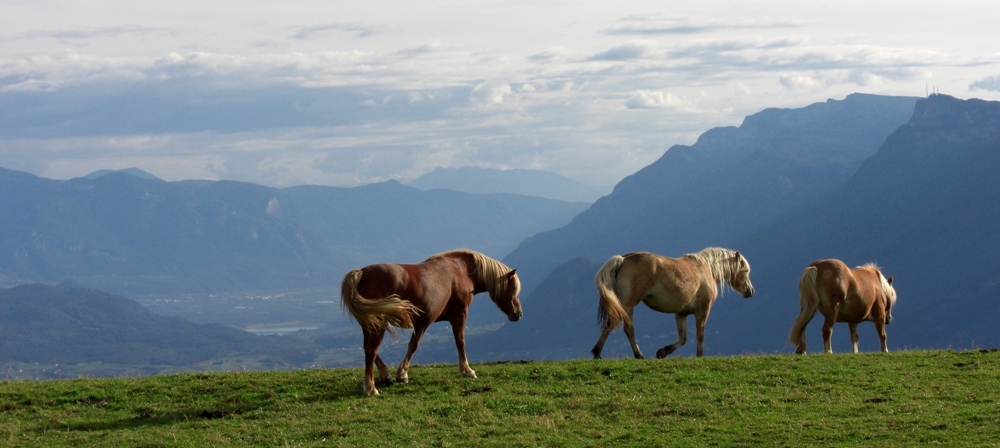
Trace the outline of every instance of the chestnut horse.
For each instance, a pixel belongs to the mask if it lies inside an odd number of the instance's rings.
[[[378,354],[378,349],[386,331],[394,335],[394,327],[414,329],[407,352],[397,369],[396,381],[408,382],[408,370],[411,359],[428,327],[434,322],[447,321],[451,324],[458,353],[458,367],[462,375],[475,378],[475,373],[468,365],[465,348],[464,331],[469,307],[475,294],[488,292],[492,300],[508,317],[509,321],[518,321],[523,314],[519,300],[520,283],[515,270],[478,252],[463,249],[434,255],[419,264],[374,264],[348,273],[342,282],[341,297],[343,306],[362,327],[364,339],[365,367],[364,394],[378,395],[374,380],[374,366],[378,366],[380,382],[391,381],[387,367]]]
[[[638,252],[610,258],[596,275],[595,282],[600,296],[599,321],[603,328],[602,333],[592,351],[595,359],[599,359],[606,339],[617,326],[623,324],[635,358],[643,358],[634,336],[633,310],[641,301],[655,311],[675,314],[679,339],[674,343],[657,350],[656,358],[664,358],[686,343],[687,333],[687,316],[695,314],[697,344],[697,356],[702,356],[705,325],[712,305],[718,294],[718,285],[724,281],[748,299],[755,293],[749,277],[750,266],[747,260],[738,252],[727,249],[710,247],[693,254],[688,254],[681,258],[669,258],[646,252]]]
[[[858,323],[865,321],[873,322],[880,340],[882,352],[887,352],[885,325],[891,322],[891,309],[896,300],[896,293],[892,285],[893,277],[885,278],[873,262],[851,270],[840,260],[830,259],[816,261],[810,264],[801,275],[799,286],[801,311],[794,323],[789,336],[789,342],[797,346],[796,353],[805,355],[806,349],[805,327],[814,316],[818,308],[825,318],[822,330],[825,352],[832,353],[831,338],[835,322],[848,322],[854,353],[858,353],[858,338],[857,327]]]

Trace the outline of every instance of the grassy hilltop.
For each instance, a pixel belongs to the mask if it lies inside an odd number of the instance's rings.
[[[479,379],[460,378],[454,365],[413,366],[410,384],[381,385],[382,397],[365,398],[360,395],[361,369],[186,374],[136,378],[0,382],[0,445],[171,446],[361,446],[553,446],[633,446],[842,445],[909,446],[939,443],[950,445],[985,445],[1000,442],[1000,352],[921,351],[886,354],[680,358],[657,361],[624,359],[474,364]]]

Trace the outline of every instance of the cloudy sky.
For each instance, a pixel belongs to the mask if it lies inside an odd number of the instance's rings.
[[[58,179],[80,176],[98,169],[138,167],[167,180],[200,178],[243,180],[275,186],[310,184],[348,186],[392,179],[411,179],[437,167],[543,168],[594,185],[610,185],[657,159],[672,144],[689,144],[710,127],[740,124],[744,116],[768,107],[797,107],[858,92],[922,97],[929,88],[962,98],[1000,99],[1000,5],[993,1],[683,2],[643,1],[463,1],[340,0],[232,1],[0,0],[0,166]]]

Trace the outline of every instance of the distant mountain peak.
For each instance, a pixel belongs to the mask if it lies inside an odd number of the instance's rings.
[[[471,166],[454,168],[438,167],[418,178],[405,184],[422,190],[447,189],[475,194],[487,194],[506,193],[540,197],[571,202],[593,202],[611,190],[592,187],[553,172],[530,169],[510,169],[504,170]]]
[[[128,168],[119,170],[103,169],[95,171],[83,177],[87,179],[92,180],[105,176],[105,175],[118,172],[149,180],[162,180],[157,177],[145,171],[135,167]]]

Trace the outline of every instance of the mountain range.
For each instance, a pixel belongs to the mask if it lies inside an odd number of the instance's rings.
[[[465,246],[500,258],[529,235],[565,224],[587,205],[511,194],[476,195],[446,190],[421,191],[393,181],[353,188],[306,186],[279,189],[232,181],[191,181],[169,182],[125,172],[104,173],[91,179],[52,180],[0,168],[0,284],[74,281],[82,285],[116,293],[177,293],[337,287],[344,273],[351,268],[382,261],[417,262],[434,253]]]
[[[831,100],[798,109],[768,109],[746,117],[741,126],[716,128],[703,133],[693,146],[673,146],[657,161],[622,180],[610,195],[603,197],[565,226],[533,236],[504,258],[504,262],[519,269],[525,290],[530,291],[557,265],[579,256],[605,261],[611,255],[637,251],[677,254],[695,252],[707,246],[725,246],[797,215],[847,180],[862,162],[873,154],[885,138],[911,116],[916,98],[853,94],[842,100]]]
[[[887,131],[891,122],[877,128],[886,134],[868,155],[862,144],[836,158],[831,151],[808,151],[821,159],[800,166],[798,175],[789,160],[803,157],[785,157],[786,165],[772,160],[773,169],[757,171],[753,182],[728,182],[765,155],[750,155],[733,165],[742,169],[702,170],[701,180],[687,180],[688,185],[728,184],[731,190],[682,189],[688,196],[669,193],[657,200],[647,199],[644,205],[629,201],[625,192],[662,189],[663,176],[634,176],[565,227],[529,239],[504,260],[515,267],[558,265],[522,302],[526,312],[523,320],[467,343],[481,359],[516,357],[584,357],[597,338],[596,315],[597,300],[592,277],[609,254],[644,249],[675,257],[713,244],[740,250],[750,261],[757,294],[749,300],[729,292],[716,302],[706,328],[706,354],[791,352],[785,342],[792,321],[799,312],[797,284],[803,268],[814,259],[839,258],[853,266],[875,261],[892,277],[899,298],[888,330],[889,349],[991,346],[1000,345],[1000,334],[994,324],[1000,313],[992,299],[1000,290],[1000,261],[992,255],[1000,240],[1000,180],[1000,103],[933,95],[925,99],[895,98],[912,104],[909,119]],[[636,330],[640,346],[648,353],[677,339],[672,317],[640,306],[636,309]],[[695,148],[673,148],[655,166],[660,174],[695,170],[691,165]],[[799,122],[798,130],[821,129],[849,141],[866,134],[865,142],[879,141],[875,131],[832,130],[828,119],[814,125]],[[607,343],[605,356],[632,356],[620,330]],[[840,114],[863,117],[848,110],[853,103],[870,106],[887,98],[852,96],[842,102]],[[572,239],[571,235],[598,235],[603,231],[608,237],[587,247],[554,244]],[[861,350],[875,350],[879,344],[871,325],[861,325]],[[680,207],[684,204],[707,204],[715,220],[690,219],[693,208]],[[846,325],[834,329],[834,351],[850,349]],[[806,330],[812,352],[821,346],[819,317]],[[614,226],[609,215],[596,211],[600,208],[626,210]],[[692,355],[695,346],[691,339],[677,354]],[[736,134],[753,121],[750,116],[740,129],[714,132]],[[674,222],[701,222],[678,230]],[[785,209],[773,210],[773,205],[787,198]],[[609,228],[646,230],[611,232]],[[650,231],[657,222],[666,229]],[[837,101],[820,105],[831,110]],[[776,111],[772,117],[796,111]],[[666,157],[675,149],[682,149],[676,156]]]
[[[468,166],[459,168],[437,168],[405,184],[422,190],[439,189],[448,189],[476,194],[509,193],[540,197],[571,202],[584,202],[591,203],[609,192],[604,189],[586,185],[555,173],[540,170],[522,169],[513,169],[503,170]]]

